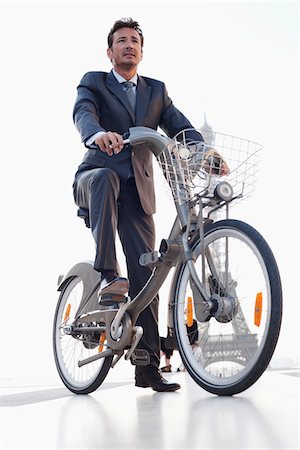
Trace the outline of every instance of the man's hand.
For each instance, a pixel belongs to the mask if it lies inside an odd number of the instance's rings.
[[[215,150],[214,149],[210,149],[204,154],[203,159],[203,164],[202,166],[206,172],[213,174],[215,174],[221,176],[228,175],[230,171],[230,170],[227,164],[220,154]]]
[[[102,134],[102,135],[95,139],[95,143],[100,149],[102,151],[106,153],[110,156],[114,155],[112,154],[117,154],[122,150],[124,146],[123,141],[123,137],[119,134],[115,132],[108,131],[108,132]]]

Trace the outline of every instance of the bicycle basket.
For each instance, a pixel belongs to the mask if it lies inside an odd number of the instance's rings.
[[[175,136],[169,144],[164,149],[157,158],[158,162],[171,189],[174,201],[179,204],[183,204],[199,196],[209,196],[209,194],[220,179],[228,181],[231,185],[234,193],[234,197],[245,198],[251,195],[255,188],[256,175],[258,171],[259,161],[259,152],[262,148],[259,144],[252,141],[221,133],[216,132],[212,132],[208,142],[198,142],[188,139],[189,130],[184,130]],[[213,152],[218,152],[229,167],[230,171],[228,175],[220,177],[216,172],[216,168],[213,162],[208,166],[205,155],[208,151]]]

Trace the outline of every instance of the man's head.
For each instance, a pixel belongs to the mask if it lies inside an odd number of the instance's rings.
[[[137,67],[143,56],[143,46],[144,40],[143,35],[138,23],[130,18],[127,18],[116,21],[109,33],[108,38],[108,45],[107,54],[113,65],[116,71],[124,75],[124,72],[128,72],[131,76],[136,71]]]
[[[134,30],[139,34],[141,42],[141,47],[143,47],[144,41],[144,39],[142,31],[140,28],[139,24],[131,18],[123,18],[115,22],[108,35],[108,48],[112,48],[113,43],[114,33],[118,30],[122,28],[130,28]]]

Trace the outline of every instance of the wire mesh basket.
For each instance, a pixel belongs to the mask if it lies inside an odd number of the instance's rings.
[[[245,198],[251,195],[255,188],[255,184],[260,160],[259,153],[262,148],[258,143],[237,137],[217,132],[211,132],[209,138],[204,142],[194,141],[188,138],[189,130],[184,130],[174,137],[158,157],[158,162],[171,189],[174,200],[177,204],[182,204],[200,196],[210,196],[215,186],[221,179],[229,182],[232,186],[235,198]],[[221,177],[221,167],[225,161],[230,171],[224,176]]]

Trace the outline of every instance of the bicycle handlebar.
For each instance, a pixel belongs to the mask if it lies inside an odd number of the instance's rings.
[[[150,128],[141,126],[139,127],[131,127],[129,130],[129,136],[127,139],[127,132],[124,136],[126,138],[123,142],[126,144],[136,145],[144,143],[148,144],[155,156],[159,156],[160,154],[165,148],[172,140],[165,136]]]

